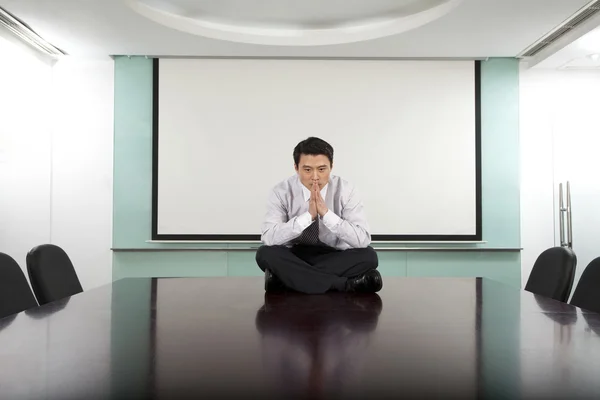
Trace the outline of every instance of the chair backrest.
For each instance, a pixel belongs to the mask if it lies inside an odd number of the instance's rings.
[[[524,290],[540,295],[564,302],[568,300],[573,284],[577,260],[576,256],[572,249],[564,247],[552,247],[541,253],[534,264],[526,285]]]
[[[83,290],[73,265],[70,259],[64,250],[58,246],[50,244],[44,244],[31,249],[26,258],[27,269],[33,291],[40,305],[55,301],[82,292]]]
[[[4,253],[0,253],[0,318],[2,318],[37,306],[38,305],[23,272],[17,262],[10,256]]]
[[[570,304],[594,312],[600,312],[600,257],[597,257],[589,263],[583,272],[580,278],[577,286],[573,294]]]

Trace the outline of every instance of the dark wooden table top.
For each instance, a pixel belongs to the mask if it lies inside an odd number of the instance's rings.
[[[13,399],[258,398],[394,398],[418,395],[428,398],[533,398],[600,398],[600,316],[486,279],[460,278],[386,278],[378,295],[350,295],[339,293],[311,296],[298,294],[265,295],[262,278],[205,278],[123,279],[105,287],[96,288],[62,301],[0,320],[0,399]]]

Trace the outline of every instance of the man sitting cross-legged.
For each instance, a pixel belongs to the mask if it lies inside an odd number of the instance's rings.
[[[362,203],[354,186],[337,176],[331,175],[333,164],[333,148],[326,142],[318,138],[311,137],[299,143],[293,153],[296,174],[275,186],[269,196],[266,215],[263,225],[261,238],[263,243],[256,255],[257,264],[265,273],[265,290],[272,291],[291,289],[302,293],[317,294],[332,290],[346,292],[378,292],[382,287],[382,278],[377,270],[378,258],[373,248],[369,246],[371,238]]]

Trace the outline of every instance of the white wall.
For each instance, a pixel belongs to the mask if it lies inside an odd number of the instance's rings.
[[[42,63],[29,54],[21,50],[0,37],[0,118],[0,251],[9,254],[25,267],[25,254],[34,245],[48,241],[50,233],[50,204],[49,199],[51,176],[50,164],[51,160],[51,140],[49,119],[51,114],[48,109],[52,70],[50,66]]]
[[[112,254],[110,250],[112,239],[112,198],[113,108],[114,66],[113,60],[93,61],[67,59],[58,63],[53,67],[52,108],[54,113],[52,143],[51,241],[65,249],[73,261],[84,289],[108,283],[112,281]]]
[[[575,286],[585,267],[594,258],[600,256],[600,184],[598,177],[600,159],[597,155],[600,148],[600,128],[597,124],[598,96],[600,92],[600,72],[586,71],[557,71],[532,69],[521,71],[521,96],[520,100],[521,126],[521,208],[522,212],[521,229],[523,251],[522,256],[522,283],[526,283],[536,258],[545,249],[559,244],[558,186],[560,182],[570,181],[572,190],[573,226],[573,247],[578,259]]]
[[[72,259],[83,287],[87,289],[111,282],[112,273],[111,256],[113,102],[113,64],[112,60],[88,61],[67,59],[52,66],[44,63],[19,47],[0,39],[0,166],[0,250],[14,257],[26,273],[25,254],[34,246],[44,243],[54,243],[64,248]]]
[[[535,260],[542,251],[554,245],[553,190],[554,181],[553,170],[552,137],[552,116],[548,114],[547,103],[552,91],[551,79],[544,74],[533,70],[521,70],[520,79],[520,138],[521,160],[521,244],[523,248],[521,258],[522,286],[525,286]]]

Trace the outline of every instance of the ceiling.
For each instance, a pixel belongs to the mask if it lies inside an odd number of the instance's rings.
[[[49,42],[74,56],[101,57],[112,55],[186,56],[345,57],[463,58],[514,57],[583,7],[590,0],[248,0],[0,0],[0,6],[18,17]]]
[[[552,54],[537,64],[534,68],[548,69],[571,70],[600,70],[600,28],[597,28],[575,40],[563,48]]]

